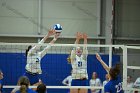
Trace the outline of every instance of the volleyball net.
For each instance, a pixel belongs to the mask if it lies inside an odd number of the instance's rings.
[[[67,86],[63,85],[62,81],[68,76],[71,75],[71,69],[72,71],[71,63],[68,62],[67,59],[69,57],[71,50],[78,45],[73,44],[53,44],[55,45],[51,45],[51,47],[47,52],[45,56],[41,59],[41,65],[42,73],[40,77],[43,83],[47,84],[48,93],[66,93],[67,89],[75,89],[80,88],[89,89],[89,93],[90,93],[90,89],[100,89],[100,92],[103,88],[103,81],[105,80],[105,76],[107,73],[102,66],[98,61],[96,58],[95,53],[99,53],[108,66],[111,67],[115,65],[116,63],[120,63],[122,68],[121,69],[121,76],[123,83],[123,89],[126,90],[138,90],[139,92],[139,89],[135,87],[129,88],[127,86],[127,75],[129,75],[134,76],[133,81],[135,81],[135,79],[139,77],[139,72],[140,66],[139,61],[140,47],[138,46],[134,46],[114,45],[99,45],[87,44],[88,55],[87,60],[87,68],[88,76],[89,86]],[[27,59],[25,55],[25,51],[29,45],[34,45],[41,46],[39,50],[43,50],[48,44],[25,43],[24,43],[0,43],[0,70],[1,68],[4,74],[4,84],[3,88],[6,89],[11,89],[20,86],[16,86],[18,81],[19,77],[23,75],[25,72],[26,61]],[[99,86],[91,84],[90,85],[90,81],[93,77],[92,72],[96,72],[101,82],[101,85]],[[77,46],[84,47],[82,46],[84,45],[80,44]],[[32,88],[37,86],[30,86]]]

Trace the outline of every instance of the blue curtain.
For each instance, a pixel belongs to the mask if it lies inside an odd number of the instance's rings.
[[[40,77],[45,84],[49,86],[62,86],[62,80],[69,75],[70,75],[71,67],[71,66],[66,60],[68,56],[67,54],[46,54],[48,55],[44,56],[41,62],[41,65],[43,73]],[[26,60],[25,54],[21,53],[0,53],[0,70],[1,68],[4,74],[4,80],[3,78],[4,85],[16,85],[17,83],[18,78],[23,74],[25,70]],[[97,60],[95,55],[88,55],[88,69],[89,81],[91,78],[92,72],[97,72],[98,74],[98,76],[102,81],[105,80],[105,76],[106,72],[103,68],[102,66]],[[67,93],[68,90],[56,89],[48,89],[48,93]],[[113,65],[119,62],[120,60],[120,56],[118,55],[113,55],[112,59]],[[108,55],[101,55],[103,60],[108,64],[108,59],[109,61]],[[3,89],[7,92],[5,93],[10,93],[11,89]]]

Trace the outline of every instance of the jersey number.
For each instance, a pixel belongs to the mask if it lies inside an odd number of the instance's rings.
[[[81,67],[82,66],[82,62],[78,62],[78,67]]]
[[[116,86],[117,90],[117,93],[119,93],[122,89],[122,83],[120,83]]]
[[[39,62],[39,58],[36,58],[36,62]]]

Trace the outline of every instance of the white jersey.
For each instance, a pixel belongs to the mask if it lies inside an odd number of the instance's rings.
[[[39,54],[38,53],[34,53],[34,54],[27,56],[26,70],[33,73],[37,73],[41,74],[42,72],[40,64],[41,58]]]
[[[90,82],[90,86],[102,86],[101,80],[98,78],[94,79],[91,79]],[[97,89],[95,90],[96,89],[91,89],[91,93],[99,93],[101,91]]]
[[[134,84],[133,82],[129,82],[131,83],[127,83],[127,87],[129,88],[133,88]],[[125,90],[124,93],[133,93],[133,90]]]
[[[42,57],[46,54],[48,50],[51,46],[52,45],[48,44],[49,45],[40,52],[35,51],[38,49],[39,49],[40,46],[36,46],[32,48],[29,52],[27,57],[27,61],[25,69],[30,72],[33,73],[43,74],[42,73],[41,66],[40,62],[41,64],[41,61]]]
[[[87,78],[88,80],[87,68],[87,50],[83,50],[86,51],[86,53],[81,55],[80,57],[75,54],[75,51],[72,50],[71,56],[73,60],[72,64],[71,62],[72,66],[72,70],[73,68],[72,75],[72,79],[78,79]]]
[[[134,85],[134,87],[139,88],[140,88],[140,77],[138,77],[135,82]],[[140,93],[140,91],[136,92],[139,93]]]

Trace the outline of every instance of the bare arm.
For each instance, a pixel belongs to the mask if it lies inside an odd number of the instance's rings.
[[[48,33],[38,44],[42,44],[51,36],[55,34],[55,30],[51,29],[50,29]],[[33,48],[32,47],[28,53],[28,55],[30,55],[36,52],[36,50],[40,48],[42,46],[40,45],[35,45]]]
[[[49,44],[48,44],[46,48],[44,48],[40,53],[42,58],[44,56],[51,47],[51,45],[55,43],[55,42],[58,38],[61,33],[56,33],[54,37]]]
[[[87,43],[87,37],[88,37],[86,33],[83,34],[84,41],[84,45],[88,44]]]
[[[75,59],[76,55],[76,49],[75,46],[71,52],[70,59],[71,59],[71,63],[73,63]],[[78,33],[77,31],[76,36],[75,44],[79,44],[80,39],[82,38],[82,35],[79,31]]]
[[[98,60],[102,65],[107,72],[109,72],[110,69],[106,63],[102,60],[100,55],[99,55],[97,52],[96,57]]]
[[[83,53],[84,57],[87,57],[88,53],[87,46],[87,34],[85,33],[83,34],[84,42]]]
[[[76,39],[75,44],[79,44],[80,39],[83,37],[81,33],[79,32],[77,32],[76,37]]]
[[[71,58],[71,63],[73,63],[76,57],[76,53],[75,48],[71,51],[70,60]]]

